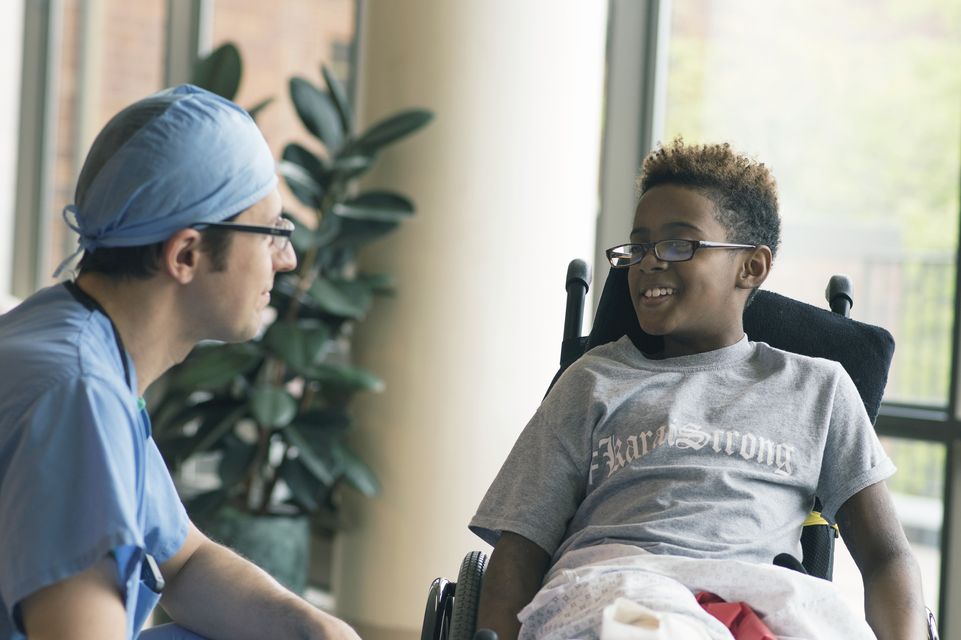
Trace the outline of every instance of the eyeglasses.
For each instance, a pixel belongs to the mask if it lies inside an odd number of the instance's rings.
[[[221,222],[199,223],[189,226],[193,229],[202,230],[210,228],[224,229],[230,231],[263,234],[271,236],[270,241],[271,249],[279,253],[285,251],[290,243],[290,238],[295,228],[293,222],[286,218],[280,218],[274,226],[251,225],[229,222]]]
[[[757,245],[723,243],[704,241],[668,239],[653,243],[632,243],[616,246],[606,250],[607,257],[613,267],[618,268],[627,267],[641,262],[652,248],[657,259],[666,262],[679,262],[691,260],[696,252],[701,249],[755,249]]]

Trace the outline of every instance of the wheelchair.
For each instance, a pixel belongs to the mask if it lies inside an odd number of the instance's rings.
[[[872,424],[876,421],[894,350],[894,339],[885,329],[849,319],[853,301],[851,284],[845,276],[832,276],[825,293],[831,312],[769,291],[759,290],[744,314],[744,329],[749,339],[799,354],[838,361],[854,381]],[[648,352],[658,351],[661,338],[644,333],[637,324],[624,269],[610,269],[589,335],[581,337],[580,330],[586,296],[590,285],[590,269],[582,260],[574,260],[569,264],[566,281],[567,300],[559,370],[548,388],[553,385],[566,368],[587,351],[627,335],[640,350]],[[476,630],[476,618],[487,557],[482,551],[471,551],[463,559],[455,582],[442,578],[435,579],[429,590],[420,640],[496,640],[496,634],[489,630]],[[837,525],[824,519],[819,512],[821,504],[816,501],[814,510],[803,524],[801,537],[802,557],[801,562],[784,553],[774,560],[777,564],[828,580],[832,580],[835,539],[839,536]],[[936,621],[929,609],[927,616],[929,640],[939,640]]]

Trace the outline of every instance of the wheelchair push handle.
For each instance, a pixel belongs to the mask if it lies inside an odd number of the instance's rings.
[[[591,269],[584,260],[576,259],[569,263],[566,280],[567,300],[563,338],[564,340],[580,338],[584,306],[591,279]]]
[[[566,287],[569,291],[572,284],[580,284],[586,292],[591,280],[591,270],[589,266],[585,261],[578,259],[574,259],[569,263],[567,272]]]
[[[853,287],[849,278],[844,275],[833,275],[829,281],[825,293],[827,301],[832,311],[846,317],[850,317],[850,311],[853,306]]]

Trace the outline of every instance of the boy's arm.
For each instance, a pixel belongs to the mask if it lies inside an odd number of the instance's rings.
[[[884,482],[879,482],[860,491],[846,501],[837,514],[837,520],[844,540],[861,573],[864,586],[865,610],[867,620],[879,640],[894,639],[927,639],[927,630],[919,569],[896,515],[890,495]]]
[[[477,623],[477,629],[493,629],[498,635],[498,640],[514,640],[519,633],[520,625],[516,615],[529,603],[540,588],[548,567],[550,557],[540,546],[520,535],[505,531],[497,541],[482,584]]]

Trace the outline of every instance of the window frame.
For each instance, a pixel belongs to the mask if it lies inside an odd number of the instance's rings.
[[[11,294],[24,299],[40,287],[43,266],[47,263],[49,248],[50,212],[57,133],[56,106],[55,102],[59,81],[58,63],[61,49],[63,0],[50,0],[46,2],[25,2],[23,9],[23,40],[16,173],[16,187],[14,201]]]

